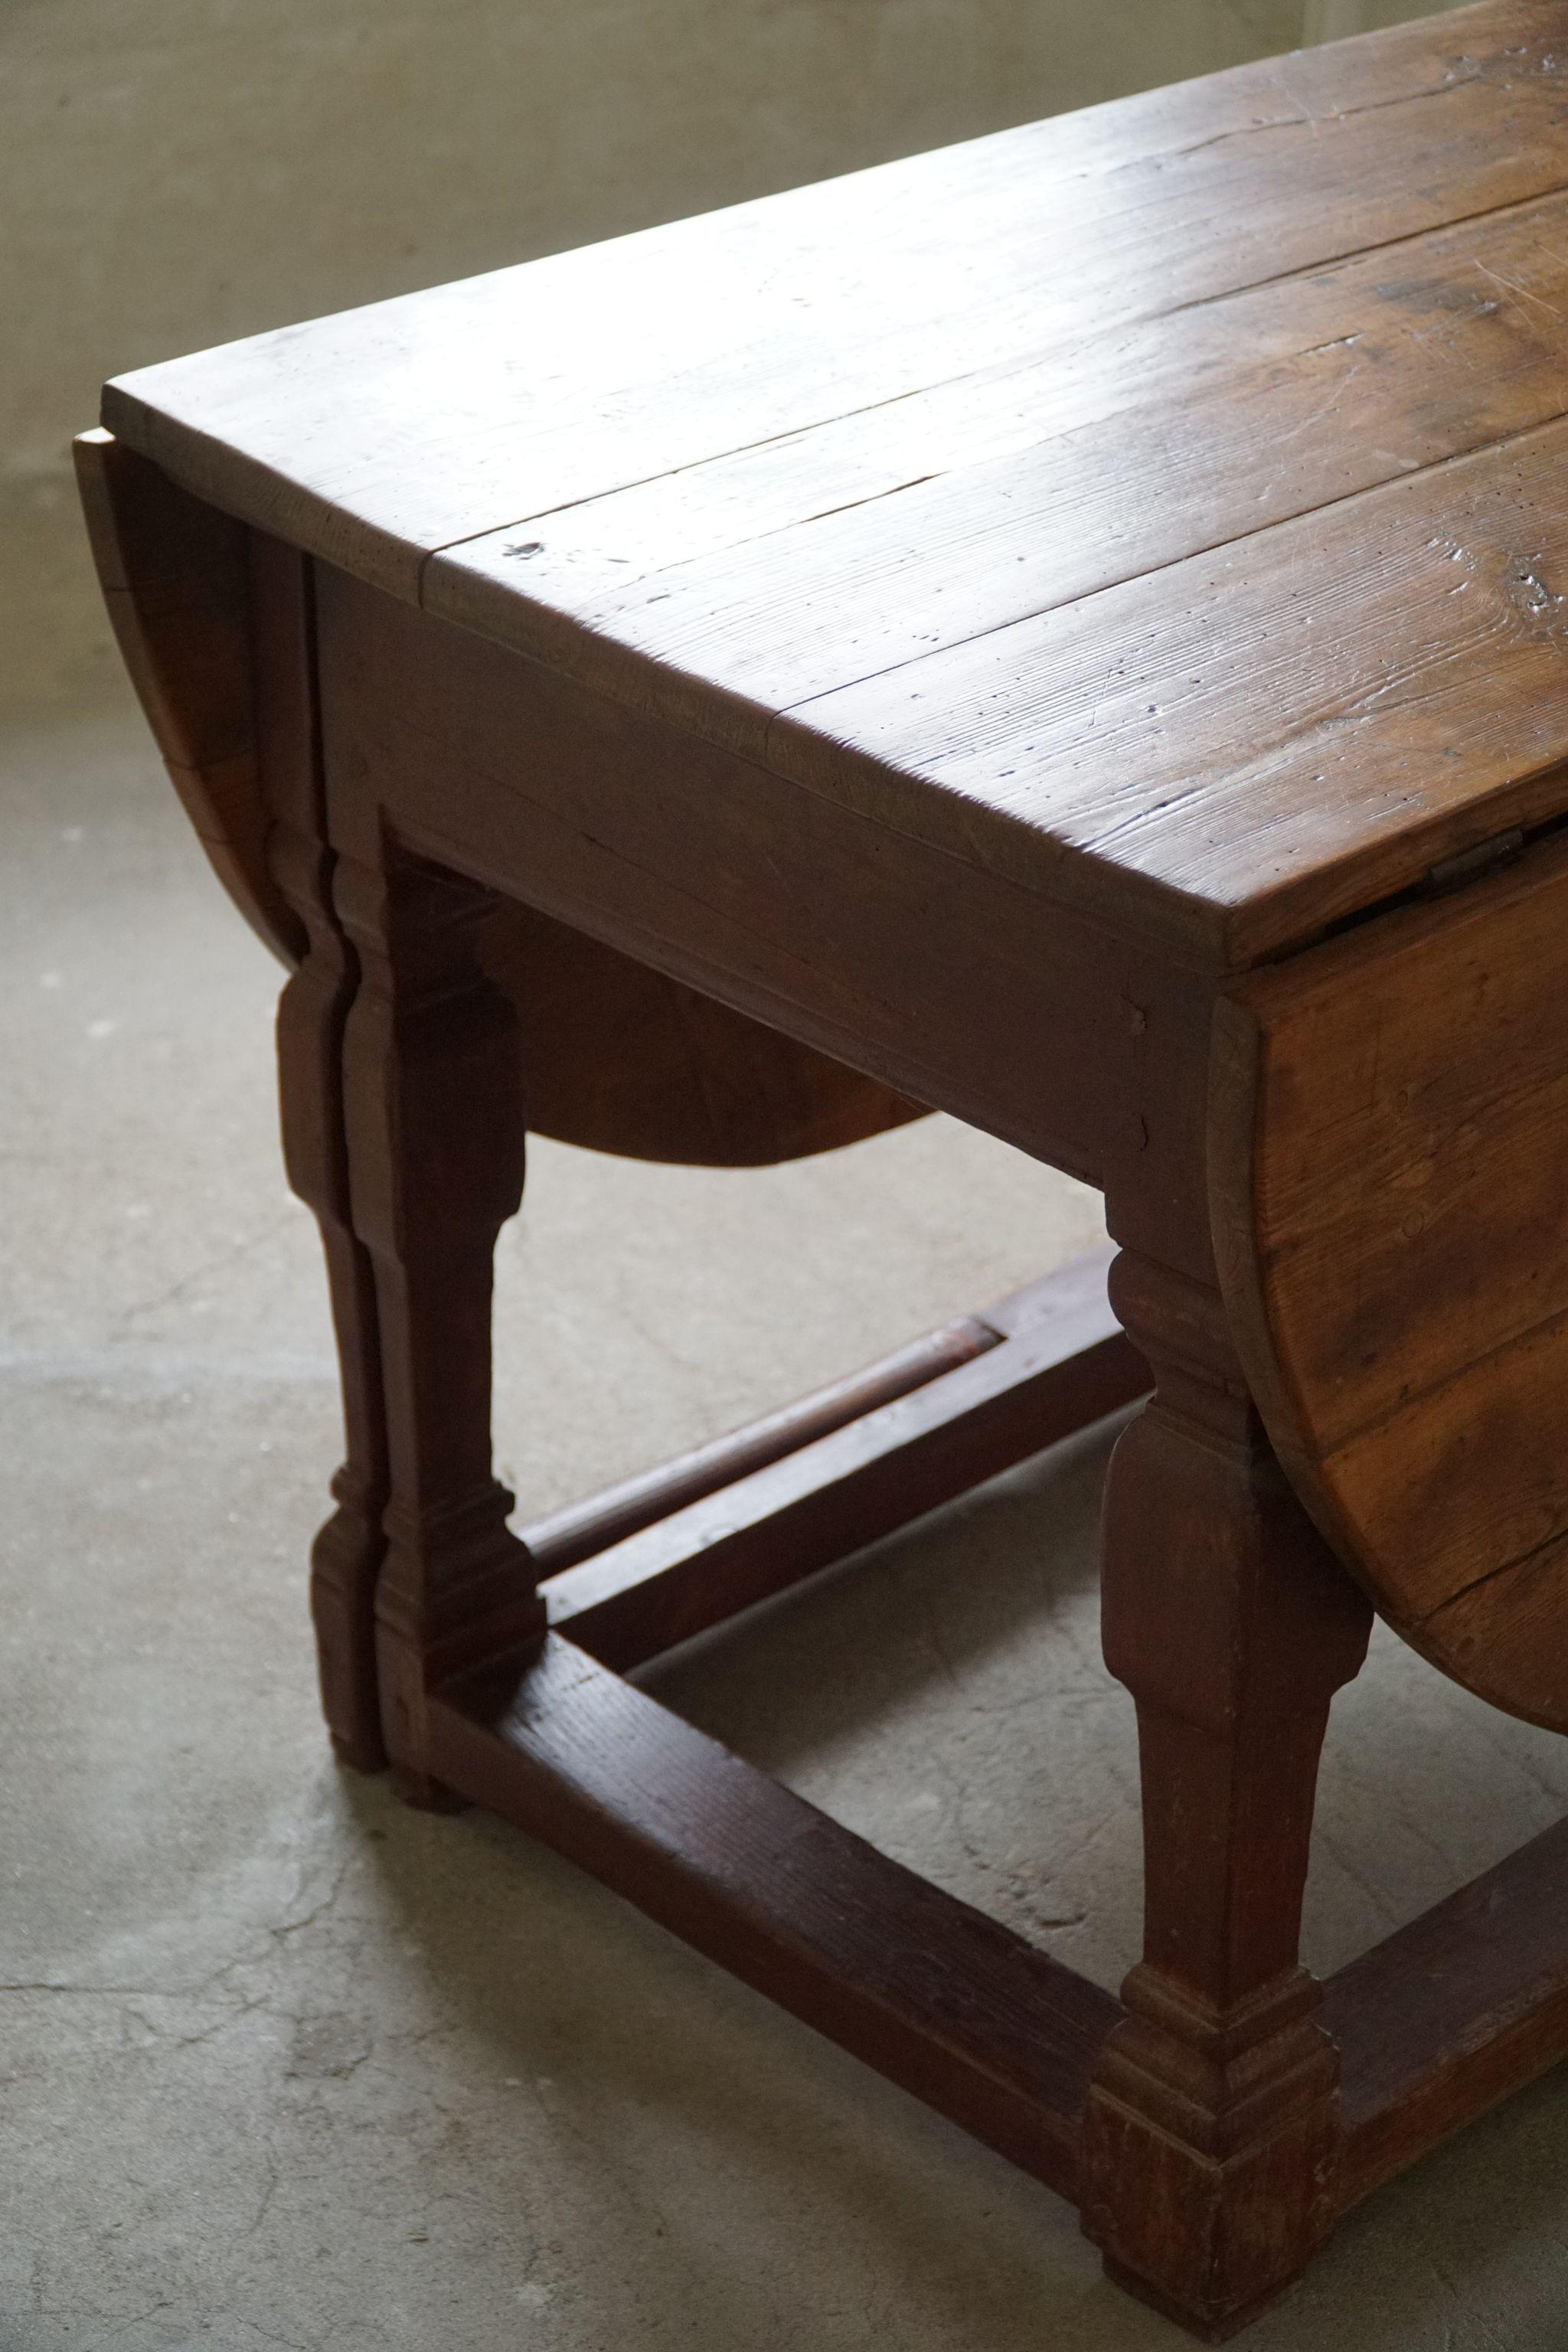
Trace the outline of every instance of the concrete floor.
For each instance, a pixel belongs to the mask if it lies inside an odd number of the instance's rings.
[[[209,877],[110,670],[37,664],[5,730],[1,1202],[11,1276],[0,1350],[6,1404],[5,1950],[0,1959],[2,2352],[1159,2352],[1185,2339],[1105,2284],[1068,2208],[526,1841],[486,1818],[425,1819],[332,1767],[315,1716],[302,1568],[336,1447],[333,1372],[311,1226],[284,1192],[274,1135],[268,1027],[277,975]],[[1131,1710],[1099,1664],[1091,1555],[1104,1439],[1090,1437],[1028,1466],[660,1674],[663,1696],[847,1822],[1110,1985],[1134,1954],[1139,1912]],[[1094,1198],[958,1126],[933,1122],[838,1156],[763,1174],[646,1170],[540,1146],[525,1218],[500,1253],[500,1456],[531,1507],[560,1500],[853,1363],[1089,1244],[1100,1230]],[[1311,2274],[1247,2340],[1260,2352],[1545,2352],[1568,2338],[1568,2079],[1541,2084],[1355,2213]],[[1333,1966],[1560,1815],[1568,1801],[1568,1748],[1469,1701],[1384,1637],[1334,1716],[1310,1901],[1308,1958]]]

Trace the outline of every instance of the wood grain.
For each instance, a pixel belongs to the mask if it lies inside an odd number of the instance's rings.
[[[1202,1194],[1201,1146],[1211,983],[1172,961],[1000,877],[875,825],[851,809],[581,688],[542,666],[321,567],[319,596],[325,745],[357,836],[372,845],[383,823],[424,855],[521,898],[889,1085],[1116,1192],[1128,1239],[1190,1251]]]
[[[1568,1234],[1554,1182],[1568,1099],[1556,1012],[1568,975],[1568,0],[1486,0],[1473,8],[152,370],[113,384],[82,457],[89,512],[131,667],[219,869],[298,969],[279,1020],[289,1169],[326,1233],[351,1439],[315,1580],[329,1711],[346,1754],[391,1761],[416,1802],[486,1801],[1081,2204],[1112,2273],[1198,2335],[1229,2333],[1300,2268],[1341,2207],[1568,2047],[1560,1832],[1319,1989],[1297,1957],[1315,1775],[1331,1696],[1360,1663],[1370,1600],[1447,1672],[1514,1711],[1568,1729]],[[1061,1318],[1007,1305],[975,1328],[545,1526],[562,1568],[543,1595],[489,1465],[490,1254],[521,1191],[526,1119],[600,1148],[737,1162],[829,1147],[931,1104],[1102,1186],[1119,1244],[1114,1328],[1099,1283]],[[1139,1709],[1147,1921],[1124,2006],[883,1858],[606,1671],[649,1657],[1142,1390],[1158,1385],[1114,1454],[1104,1527],[1105,1654]]]
[[[297,962],[305,947],[302,928],[268,872],[266,856],[267,811],[258,771],[257,720],[247,533],[229,518],[180,489],[146,459],[100,430],[79,436],[74,446],[76,470],[97,572],[121,653],[176,791],[209,861],[254,929],[287,966]]]
[[[1097,2048],[1120,2012],[1111,1997],[984,1916],[908,1872],[554,1635],[522,1677],[447,1688],[432,1702],[432,1758],[444,1779],[612,1885],[632,1902],[800,2017],[1064,2193],[1076,2192],[1080,2109]]]
[[[415,595],[424,552],[526,517],[1081,338],[1084,330],[1144,319],[1542,194],[1565,181],[1555,130],[1563,80],[1559,0],[1487,0],[1479,8],[1404,26],[1356,46],[1276,60],[921,157],[150,369],[110,386],[102,420],[204,497],[405,595]]]
[[[268,876],[301,929],[306,950],[279,997],[276,1029],[283,1150],[289,1186],[317,1216],[325,1257],[342,1399],[345,1456],[331,1483],[334,1507],[310,1549],[310,1599],[323,1709],[337,1755],[355,1769],[374,1772],[385,1764],[376,1656],[374,1596],[384,1549],[383,1517],[387,1498],[387,1449],[374,1269],[353,1227],[341,1077],[343,1027],[357,980],[357,965],[332,904],[333,856],[328,844],[313,640],[313,586],[310,559],[260,533],[249,534],[249,622],[255,685],[258,771]]]
[[[1121,1409],[1148,1390],[1149,1371],[1105,1302],[1104,1257],[1095,1253],[1021,1294],[1016,1329],[993,1346],[866,1414],[711,1492],[542,1583],[552,1625],[600,1661],[626,1672],[894,1531],[997,1473]]]
[[[1394,1624],[1437,1664],[1498,1705],[1559,1728],[1568,1727],[1568,1214],[1558,1178],[1568,1098],[1558,1004],[1568,980],[1568,845],[1552,841],[1489,882],[1368,926],[1237,988],[1221,1014],[1216,1048],[1215,1215],[1226,1234],[1226,1284],[1253,1382],[1281,1454],[1325,1528]]]
[[[1568,200],[1556,198],[1209,304],[1131,332],[1094,333],[1058,359],[910,399],[614,496],[569,506],[436,555],[425,570],[423,603],[690,723],[711,724],[705,697],[713,685],[777,712],[997,630],[1558,417],[1568,404]]]
[[[1102,1627],[1106,1664],[1137,1701],[1142,1796],[1145,1903],[1142,1958],[1121,1987],[1127,2016],[1103,2047],[1086,2114],[1084,2225],[1122,2282],[1213,2340],[1234,2330],[1301,2267],[1331,2226],[1338,2139],[1336,2053],[1317,2021],[1321,1989],[1299,1961],[1299,1936],[1319,1760],[1332,1694],[1361,1668],[1372,1612],[1280,1475],[1246,1389],[1218,1292],[1125,1253],[1111,1269],[1110,1303],[1154,1370],[1155,1392],[1117,1443],[1109,1472],[1102,1525]]]
[[[1342,2051],[1346,2145],[1338,2189],[1342,2206],[1356,2201],[1568,2053],[1568,1822],[1552,1828],[1342,1970],[1325,1985],[1324,2021]]]
[[[1219,963],[1247,964],[1415,882],[1435,864],[1502,829],[1555,816],[1568,799],[1568,424],[1560,423],[973,641],[814,702],[770,729],[767,757],[820,791],[837,789],[887,823],[907,822],[911,775],[935,787],[921,803],[921,830],[966,839],[971,853],[1142,924],[1188,936]]]
[[[942,488],[1010,460],[1061,497],[1025,550],[1073,594],[1135,569],[1139,547],[1173,542],[1178,554],[1211,541],[1215,516],[1251,530],[1327,497],[1338,497],[1561,412],[1563,382],[1560,340],[1568,200],[1559,194],[1147,320],[1103,330],[1086,313],[1082,335],[1048,355],[985,370],[616,490],[531,515],[431,556],[420,589],[426,604],[520,644],[542,645],[555,613],[612,635],[616,619],[665,584],[683,588],[688,605],[713,560],[787,530],[812,543],[861,506],[891,500],[899,517],[942,510]],[[964,560],[964,534],[949,532],[948,560]],[[557,624],[563,652],[590,650]],[[910,562],[925,553],[921,532],[910,530]]]
[[[728,1167],[766,1165],[841,1147],[924,1117],[924,1105],[537,909],[510,900],[496,904],[479,949],[486,970],[511,1001],[517,1023],[529,1129],[579,1146],[648,1160]]]
[[[320,812],[305,809],[294,769],[312,759],[312,650],[302,635],[283,647],[273,605],[254,593],[257,565],[272,583],[281,562],[299,572],[302,558],[189,495],[138,453],[99,431],[78,438],[77,468],[100,579],[121,652],[172,779],[212,865],[243,913],[284,963],[299,962],[310,927],[300,912],[316,902],[309,847],[280,885],[271,836],[279,823],[310,838]],[[856,1141],[922,1116],[923,1106],[584,935],[514,902],[495,908],[484,943],[488,968],[514,1001],[527,1077],[531,1127],[580,1146],[645,1159],[729,1166],[767,1164]],[[321,1214],[325,1192],[314,1182],[309,1198]]]
[[[860,1372],[845,1376],[768,1414],[575,1504],[556,1510],[520,1529],[542,1579],[551,1579],[835,1433],[1001,1345],[1004,1335],[985,1318],[964,1317],[891,1352]]]
[[[906,834],[1224,970],[1258,961],[1402,888],[1494,827],[1557,814],[1568,792],[1568,696],[1562,685],[1568,217],[1561,137],[1568,0],[1485,0],[1479,7],[879,171],[147,371],[110,388],[105,415],[200,495],[377,583]]]

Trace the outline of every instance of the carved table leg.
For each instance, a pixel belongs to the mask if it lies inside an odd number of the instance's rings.
[[[381,1522],[386,1498],[386,1464],[374,1279],[370,1259],[352,1230],[341,1087],[341,1052],[346,1012],[353,992],[354,960],[336,924],[330,902],[331,853],[292,827],[275,827],[269,852],[272,871],[308,928],[307,956],[283,991],[277,1021],[285,1160],[291,1187],[317,1215],[325,1252],[340,1364],[345,1429],[345,1460],[331,1483],[337,1508],[320,1531],[312,1549],[310,1591],[324,1711],[338,1754],[359,1769],[376,1770],[385,1765],[375,1664],[374,1598],[384,1546]]]
[[[1115,1310],[1157,1374],[1156,1394],[1117,1445],[1108,1483],[1104,1527],[1104,1642],[1107,1663],[1137,1700],[1142,1774],[1146,1885],[1144,1957],[1122,1988],[1129,2018],[1108,2038],[1086,2114],[1084,2223],[1115,2277],[1210,2341],[1226,2336],[1300,2270],[1330,2227],[1338,2136],[1337,2053],[1316,2021],[1321,1988],[1298,1962],[1299,1930],[1319,1758],[1332,1692],[1359,1671],[1370,1630],[1370,1607],[1307,1520],[1272,1456],[1235,1362],[1218,1294],[1143,1259],[1122,1255],[1111,1279]]]
[[[374,1260],[389,1466],[386,1553],[375,1592],[384,1728],[401,1790],[415,1802],[447,1801],[426,1770],[426,1695],[441,1679],[480,1659],[525,1650],[542,1635],[543,1614],[528,1551],[505,1526],[513,1499],[490,1474],[490,1318],[494,1239],[521,1200],[525,1139],[515,1013],[473,957],[473,932],[492,902],[480,888],[389,851],[377,866],[340,859],[335,892],[345,926],[361,955],[362,980],[343,1034],[344,1108],[354,1227]]]
[[[300,925],[305,951],[279,1004],[278,1040],[284,1155],[290,1185],[318,1218],[325,1252],[341,1372],[346,1456],[331,1485],[337,1507],[317,1538],[311,1559],[311,1597],[324,1711],[335,1748],[346,1762],[368,1771],[385,1765],[375,1663],[374,1594],[384,1545],[382,1520],[386,1496],[385,1448],[373,1271],[353,1231],[342,1101],[342,1047],[345,1017],[357,981],[357,965],[332,904],[333,852],[328,841],[316,699],[312,574],[304,558],[280,543],[253,533],[248,545],[251,640],[257,686],[258,774],[270,820],[265,848],[269,878]]]

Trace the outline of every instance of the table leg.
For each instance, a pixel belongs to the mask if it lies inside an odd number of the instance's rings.
[[[331,1484],[336,1507],[312,1548],[310,1593],[324,1712],[334,1746],[346,1763],[367,1771],[384,1766],[374,1651],[374,1597],[384,1545],[381,1523],[386,1497],[385,1448],[374,1281],[369,1258],[352,1230],[342,1105],[341,1055],[345,1014],[353,992],[354,961],[337,926],[329,894],[332,857],[323,844],[290,824],[279,824],[270,837],[269,864],[289,904],[306,925],[306,956],[284,989],[278,1014],[278,1047],[285,1161],[291,1187],[317,1215],[325,1252],[339,1359],[345,1428],[345,1458]]]
[[[384,1729],[400,1788],[412,1801],[438,1804],[446,1800],[426,1769],[426,1696],[437,1683],[479,1660],[524,1654],[543,1634],[531,1556],[505,1524],[513,1498],[491,1475],[490,1320],[494,1239],[521,1201],[525,1139],[516,1018],[510,1002],[489,981],[474,955],[475,930],[491,904],[480,887],[385,848],[373,864],[340,856],[334,887],[338,908],[361,960],[361,982],[343,1030],[343,1096],[353,1227],[373,1260],[388,1454],[387,1546],[375,1599]]]
[[[1332,1692],[1359,1671],[1370,1630],[1370,1607],[1307,1520],[1272,1456],[1236,1362],[1218,1293],[1140,1257],[1122,1255],[1112,1276],[1112,1305],[1157,1376],[1156,1394],[1118,1444],[1109,1476],[1104,1522],[1103,1617],[1106,1662],[1137,1700],[1142,1774],[1146,1883],[1144,1957],[1122,1988],[1128,2020],[1110,2034],[1098,2067],[1086,2119],[1084,2222],[1116,2277],[1211,2341],[1230,2333],[1302,2266],[1331,2224],[1339,2137],[1337,2053],[1317,2021],[1322,1990],[1297,1957],[1318,1762]]]
[[[284,1156],[290,1185],[317,1216],[324,1244],[340,1367],[345,1432],[345,1460],[331,1483],[336,1507],[312,1549],[310,1591],[324,1711],[335,1748],[346,1763],[369,1771],[384,1766],[374,1651],[374,1594],[384,1545],[385,1446],[373,1277],[367,1255],[352,1230],[342,1098],[342,1040],[358,968],[331,904],[332,849],[328,839],[316,687],[313,573],[300,552],[257,532],[247,536],[244,635],[255,700],[255,816],[266,860],[245,901],[254,910],[275,899],[282,918],[268,936],[295,971],[281,994],[277,1030]]]

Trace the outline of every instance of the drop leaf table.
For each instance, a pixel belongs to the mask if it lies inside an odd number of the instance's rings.
[[[78,454],[101,581],[150,721],[213,866],[287,965],[279,1035],[288,1171],[323,1230],[346,1399],[347,1455],[312,1570],[326,1716],[349,1763],[391,1766],[413,1802],[492,1806],[1074,2200],[1116,2278],[1209,2341],[1231,2333],[1299,2272],[1344,2209],[1568,2050],[1568,1828],[1552,1832],[1321,1985],[1297,1958],[1315,1777],[1332,1693],[1358,1671],[1373,1608],[1441,1671],[1519,1717],[1568,1728],[1568,0],[1484,4],[256,339],[117,379]],[[649,1658],[1152,1389],[1115,1449],[1103,1516],[1104,1652],[1136,1706],[1143,1763],[1146,1944],[1118,2000],[869,1847],[662,1708],[626,1675]],[[1118,1260],[1079,1264],[731,1438],[519,1532],[489,1463],[489,1309],[494,1236],[519,1204],[528,1129],[646,1159],[755,1164],[864,1138],[936,1106],[1103,1190]]]

